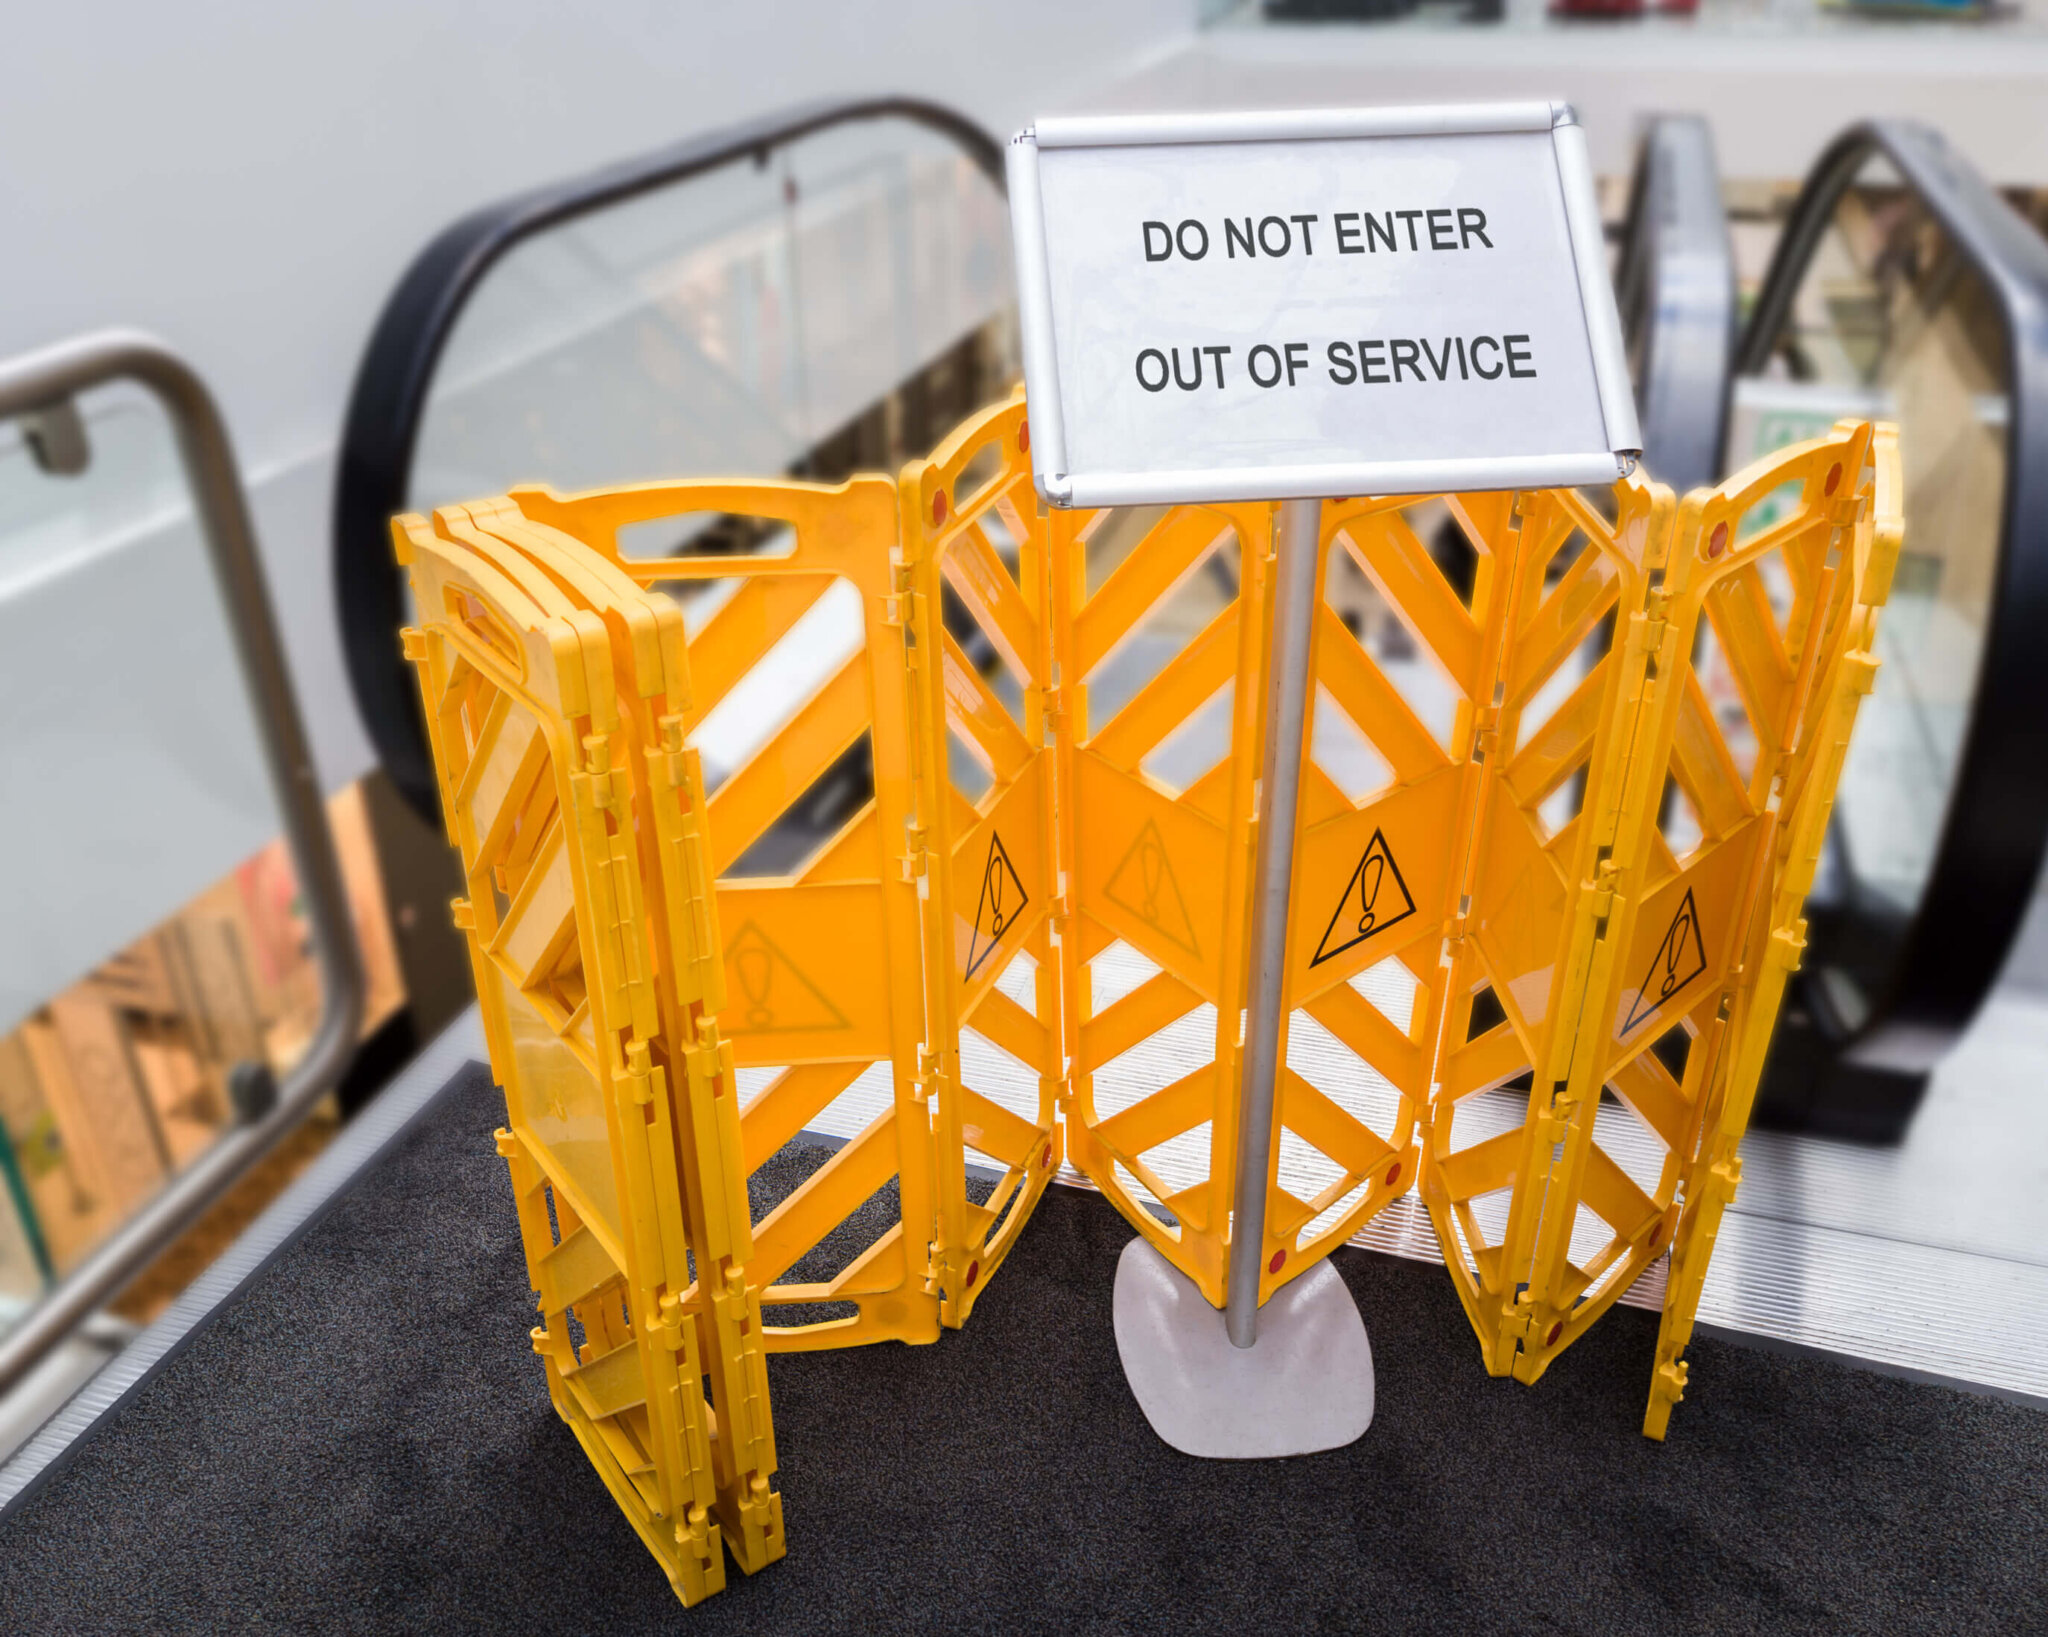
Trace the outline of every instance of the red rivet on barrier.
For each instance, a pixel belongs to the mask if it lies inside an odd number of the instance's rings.
[[[1049,1144],[1042,1157],[1041,1165],[1042,1169],[1049,1168],[1052,1162],[1052,1154]]]
[[[1710,538],[1708,549],[1709,558],[1718,558],[1726,548],[1728,542],[1729,528],[1728,523],[1724,522],[1717,525]]]
[[[979,1267],[978,1260],[970,1263],[966,1276],[966,1286],[971,1289],[977,1280]]]
[[[1268,1270],[1270,1274],[1277,1274],[1282,1268],[1286,1259],[1286,1253],[1284,1248],[1275,1251],[1269,1263]]]
[[[1385,1183],[1389,1186],[1393,1185],[1401,1175],[1402,1165],[1398,1160],[1388,1170],[1385,1177]]]
[[[1824,490],[1825,495],[1832,496],[1838,488],[1842,475],[1842,466],[1838,463],[1830,467],[1825,481]]]
[[[1020,423],[1018,438],[1018,445],[1020,452],[1028,453],[1030,448],[1030,436],[1028,420]]]
[[[943,491],[934,492],[932,503],[932,520],[934,527],[943,523],[947,514],[947,500]]]
[[[1552,1325],[1546,1337],[1545,1346],[1555,1346],[1561,1335],[1563,1328],[1562,1322],[1558,1321]]]

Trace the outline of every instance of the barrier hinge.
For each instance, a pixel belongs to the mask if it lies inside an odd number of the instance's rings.
[[[1469,935],[1472,909],[1472,900],[1469,893],[1461,894],[1455,909],[1445,925],[1443,944],[1439,956],[1440,965],[1450,965],[1458,958]]]
[[[674,1534],[679,1549],[685,1551],[701,1562],[709,1562],[714,1550],[719,1549],[711,1539],[708,1509],[701,1505],[691,1505],[675,1525]]]
[[[712,1269],[708,1277],[700,1275],[700,1287],[708,1297],[714,1323],[729,1337],[745,1332],[750,1318],[746,1287],[745,1265],[728,1258]]]
[[[1474,760],[1483,761],[1491,757],[1498,742],[1498,732],[1501,712],[1499,704],[1490,702],[1479,707],[1475,713],[1473,724]]]
[[[655,1070],[652,1064],[646,1040],[636,1038],[628,1042],[625,1048],[626,1086],[627,1094],[636,1105],[645,1106],[653,1100],[656,1091]]]
[[[700,1022],[695,1043],[685,1047],[682,1053],[684,1074],[693,1093],[701,1093],[716,1084],[722,1072],[721,1045],[715,1021],[706,1019]]]
[[[1803,956],[1806,945],[1806,923],[1802,917],[1789,925],[1774,930],[1769,936],[1769,958],[1788,972],[1798,971],[1803,963]]]
[[[1660,588],[1653,588],[1646,593],[1644,611],[1635,617],[1640,623],[1638,629],[1646,681],[1653,681],[1663,673],[1663,649],[1669,626],[1667,614],[1669,596]]]
[[[1058,691],[1050,686],[1039,685],[1028,689],[1025,694],[1026,721],[1030,720],[1034,707],[1043,726],[1043,742],[1047,745],[1054,743],[1056,731],[1062,717]]]
[[[901,549],[897,548],[891,552],[889,590],[884,599],[884,623],[893,627],[900,627],[905,624],[905,604],[912,594],[912,566],[903,559]]]
[[[1536,1318],[1536,1308],[1533,1296],[1525,1286],[1518,1289],[1505,1305],[1501,1337],[1510,1350],[1523,1350],[1529,1342]]]
[[[1562,1162],[1564,1147],[1570,1135],[1577,1104],[1576,1096],[1567,1088],[1559,1088],[1548,1109],[1537,1117],[1537,1135],[1539,1143],[1549,1150],[1548,1168],[1554,1168]]]
[[[609,736],[604,734],[590,734],[583,741],[588,759],[586,768],[592,805],[600,811],[608,811],[613,806],[615,795],[610,765]]]
[[[1707,1167],[1703,1180],[1697,1189],[1697,1204],[1711,1200],[1723,1206],[1732,1203],[1741,1181],[1742,1165],[1739,1154],[1727,1153]]]
[[[906,852],[903,859],[903,879],[907,882],[917,882],[927,876],[930,848],[928,827],[908,819],[905,824]]]
[[[1590,885],[1591,893],[1590,904],[1596,927],[1596,938],[1606,938],[1617,896],[1616,885],[1620,873],[1610,858],[1600,863]]]
[[[679,715],[667,715],[660,718],[657,725],[660,737],[660,764],[669,789],[687,789],[689,785],[689,772],[684,719]]]

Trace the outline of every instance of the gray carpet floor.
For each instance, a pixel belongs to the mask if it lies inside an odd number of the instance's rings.
[[[1655,1321],[1617,1308],[1533,1389],[1489,1378],[1442,1270],[1348,1251],[1336,1259],[1371,1328],[1379,1382],[1376,1424],[1350,1449],[1282,1463],[1201,1463],[1174,1454],[1154,1438],[1124,1388],[1110,1325],[1113,1266],[1130,1232],[1098,1197],[1054,1189],[966,1329],[924,1349],[889,1346],[775,1359],[771,1369],[789,1557],[685,1612],[552,1411],[526,1337],[531,1311],[504,1168],[489,1139],[503,1112],[483,1072],[472,1069],[404,1143],[0,1529],[0,1631],[640,1632],[993,1631],[1986,1632],[2048,1631],[2048,1417],[2020,1406],[1710,1339],[1693,1349],[1693,1389],[1663,1447],[1638,1436]]]

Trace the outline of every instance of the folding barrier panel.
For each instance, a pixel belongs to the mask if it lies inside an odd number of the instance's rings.
[[[708,612],[691,644],[699,687],[690,733],[765,668],[835,667],[770,736],[748,748],[708,802],[707,823],[734,996],[722,1024],[757,1083],[741,1114],[749,1174],[835,1105],[848,1144],[761,1220],[752,1275],[770,1309],[850,1303],[853,1314],[769,1328],[770,1350],[935,1336],[939,1324],[958,1325],[1015,1238],[1057,1160],[1053,1093],[1059,1070],[1050,938],[1050,787],[1042,745],[1042,553],[1024,520],[1038,521],[1017,452],[985,482],[981,457],[1022,436],[1022,408],[902,480],[928,528],[906,527],[909,549],[897,549],[897,496],[868,479],[832,491],[797,485],[669,485],[576,502],[518,490],[513,505],[595,545],[638,582],[739,588]],[[808,858],[747,859],[780,817],[859,750],[864,737],[874,797]],[[785,523],[795,542],[743,554],[626,560],[619,531],[687,516],[761,538],[760,519]],[[895,1223],[862,1245],[846,1219],[893,1184]],[[1026,595],[989,539],[991,529],[1017,545]],[[1002,669],[998,687],[966,653],[963,638]],[[969,1177],[992,1164],[1000,1175],[986,1194]],[[962,635],[945,629],[949,597]],[[950,948],[953,967],[925,955]]]
[[[393,527],[399,558],[409,566],[419,621],[405,643],[419,673],[443,806],[468,879],[455,916],[468,933],[487,1037],[509,1112],[498,1146],[510,1165],[523,1240],[543,1322],[533,1333],[555,1405],[687,1604],[724,1585],[723,1539],[749,1571],[782,1555],[780,1499],[767,1488],[775,1463],[757,1310],[745,1288],[746,1220],[696,1146],[732,1115],[724,1061],[697,1029],[721,975],[693,940],[677,950],[649,939],[641,854],[655,833],[693,844],[688,786],[633,790],[635,731],[620,715],[606,627],[451,508],[439,518],[451,542],[411,517]],[[681,650],[650,630],[657,684],[679,692]],[[693,1278],[692,1255],[719,1269],[723,1289]]]
[[[1525,493],[1500,532],[1500,597],[1473,762],[1461,914],[1445,947],[1451,981],[1422,1188],[1457,1288],[1493,1371],[1533,1380],[1543,1361],[1600,1313],[1663,1248],[1669,1225],[1637,1181],[1618,1162],[1607,1140],[1614,1113],[1601,1107],[1602,1057],[1582,1047],[1587,988],[1615,913],[1616,892],[1635,877],[1628,849],[1638,838],[1616,832],[1648,656],[1642,611],[1670,533],[1670,492],[1632,479],[1616,486],[1612,523],[1573,491]],[[1542,1184],[1552,1165],[1568,1162],[1578,1215]],[[1532,1273],[1539,1233],[1547,1260]]]
[[[1791,448],[1684,502],[1667,576],[1670,664],[1649,761],[1683,797],[1699,839],[1646,891],[1616,1009],[1617,1039],[1647,1038],[1672,1024],[1677,1001],[1692,1050],[1711,1057],[1711,1078],[1686,1076],[1686,1089],[1706,1087],[1681,1147],[1685,1172],[1645,1431],[1660,1440],[1687,1380],[1680,1354],[1689,1338],[1719,1223],[1740,1179],[1739,1141],[1747,1125],[1786,984],[1805,947],[1802,907],[1812,884],[1857,710],[1874,683],[1876,629],[1904,537],[1897,431],[1888,425],[1843,421],[1825,438]],[[1726,951],[1686,1004],[1683,954],[1672,951],[1693,905],[1692,882],[1734,849],[1741,881]],[[1737,721],[1716,723],[1699,678],[1717,659],[1733,674],[1743,706]],[[1749,514],[1772,498],[1778,519],[1750,533]]]
[[[1289,1142],[1309,1144],[1337,1176],[1308,1201],[1279,1190],[1268,1208],[1261,1295],[1353,1236],[1369,1217],[1408,1190],[1417,1173],[1420,1116],[1427,1106],[1449,988],[1441,953],[1458,912],[1471,777],[1498,640],[1500,537],[1510,497],[1478,493],[1425,500],[1341,500],[1324,505],[1311,665],[1310,732],[1300,791],[1290,920],[1286,1070],[1280,1090],[1278,1162]],[[1455,586],[1438,556],[1462,571]]]
[[[1069,697],[1059,724],[1074,740],[1060,816],[1078,887],[1071,1014],[1077,1021],[1069,1131],[1077,1162],[1149,1240],[1219,1305],[1223,1299],[1235,1145],[1254,809],[1266,680],[1274,508],[1251,505],[1058,516]],[[1471,737],[1462,705],[1433,732],[1329,602],[1327,573],[1335,552],[1400,627],[1408,690],[1458,698],[1476,650],[1474,624],[1403,518],[1414,502],[1369,502],[1325,508],[1325,575],[1314,642],[1311,752],[1304,765],[1283,1079],[1262,1257],[1261,1299],[1349,1237],[1414,1179],[1415,1132],[1440,984],[1417,985],[1414,967],[1433,977],[1447,908],[1450,817],[1458,790],[1446,745]],[[1305,1199],[1280,1184],[1282,1166],[1316,1189]],[[1444,523],[1466,511],[1434,503]]]
[[[1061,657],[1056,733],[1061,761],[1060,838],[1074,909],[1063,947],[1072,1072],[1067,1135],[1074,1161],[1152,1244],[1221,1305],[1233,1178],[1254,796],[1273,534],[1272,507],[1253,505],[1052,514],[1054,618]]]
[[[1450,945],[1457,978],[1422,1190],[1491,1371],[1533,1382],[1679,1235],[1647,1431],[1659,1437],[1685,1379],[1679,1362],[1717,1220],[1740,1172],[1734,1154],[1799,937],[1798,920],[1858,700],[1875,672],[1869,646],[1899,543],[1896,446],[1889,431],[1847,422],[1828,438],[1787,450],[1687,503],[1675,526],[1668,494],[1634,482],[1617,487],[1618,519],[1610,527],[1571,493],[1524,496],[1519,537],[1520,604],[1507,615],[1494,756],[1479,810],[1468,923]],[[1559,702],[1558,662],[1614,611],[1613,646]],[[1734,672],[1745,708],[1741,722],[1716,722],[1698,673],[1719,655]],[[1750,540],[1738,538],[1743,513],[1772,496],[1784,515]],[[1587,544],[1561,576],[1549,568],[1581,538]],[[1489,994],[1496,1022],[1473,1014]]]
[[[1067,1152],[1138,1230],[1220,1307],[1226,1290],[1276,521],[1271,504],[1047,512],[1033,494],[1022,398],[973,419],[928,460],[840,485],[674,483],[565,499],[535,488],[395,525],[421,615],[407,651],[419,666],[495,1069],[553,1397],[687,1602],[722,1584],[721,1537],[749,1570],[782,1551],[764,1352],[936,1336],[964,1322]],[[1416,1186],[1491,1371],[1531,1381],[1669,1249],[1666,1309],[1645,1432],[1661,1438],[1786,975],[1900,540],[1897,448],[1890,429],[1847,422],[1677,506],[1659,485],[1622,481],[1608,509],[1570,490],[1331,501],[1323,505],[1261,1301]]]
[[[921,898],[908,851],[918,820],[905,602],[897,571],[897,490],[885,480],[860,477],[836,489],[780,483],[656,485],[567,500],[541,490],[514,490],[510,507],[638,583],[672,591],[683,606],[693,690],[683,733],[715,758],[703,827],[728,983],[719,1027],[735,1053],[741,1083],[740,1170],[762,1186],[749,1275],[767,1312],[770,1350],[936,1338],[941,1304],[927,1264],[938,1208],[928,1095]],[[779,823],[832,782],[873,785],[829,840],[802,853],[810,826],[791,839]],[[846,1141],[807,1177],[762,1174],[804,1130],[821,1130]]]
[[[670,1112],[687,1173],[701,1180],[677,1199],[695,1255],[718,1267],[693,1293],[716,1337],[720,1356],[745,1357],[747,1373],[725,1383],[713,1372],[720,1405],[747,1395],[747,1425],[764,1441],[769,1438],[759,1304],[748,1288],[754,1259],[740,1155],[735,1066],[714,1022],[725,989],[701,825],[704,801],[699,760],[684,744],[689,688],[683,620],[672,600],[644,592],[616,569],[545,526],[530,523],[506,501],[437,510],[434,521],[443,538],[464,543],[525,585],[541,605],[596,615],[605,625],[625,751],[618,795],[630,793],[641,882],[635,893],[652,946],[656,1004],[662,1009],[663,1037],[679,1043],[671,1071],[682,1092]],[[747,1531],[735,1553],[750,1570],[780,1554],[780,1517],[752,1513],[771,1504],[764,1478],[739,1513]],[[766,1471],[773,1471],[772,1444],[763,1443]]]
[[[942,1321],[957,1327],[1013,1243],[1060,1160],[1057,1096],[1061,1085],[1060,944],[1068,913],[1054,862],[1055,752],[1048,530],[1033,490],[1022,399],[969,423],[927,460],[906,467],[901,484],[913,675],[920,827],[913,835],[912,866],[926,914],[927,1068],[939,1088],[931,1109],[940,1187],[932,1272],[943,1298]],[[970,1162],[998,1174],[993,1193],[977,1201],[961,1186]]]

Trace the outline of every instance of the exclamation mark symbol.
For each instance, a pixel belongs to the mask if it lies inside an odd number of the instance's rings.
[[[1374,930],[1376,901],[1385,872],[1385,858],[1376,852],[1366,858],[1360,867],[1359,888],[1361,911],[1357,925],[1361,937]]]
[[[1682,908],[1666,938],[1666,967],[1661,980],[1660,999],[1666,999],[1680,986],[1678,968],[1682,953],[1686,947],[1693,916],[1689,908]]]
[[[1003,887],[1003,871],[1000,857],[992,851],[987,864],[985,882],[985,888],[991,916],[990,933],[991,939],[1000,939],[1006,924],[1002,903]]]
[[[1143,897],[1142,915],[1149,922],[1157,925],[1160,914],[1158,897],[1164,874],[1163,854],[1156,842],[1149,839],[1140,856]]]

